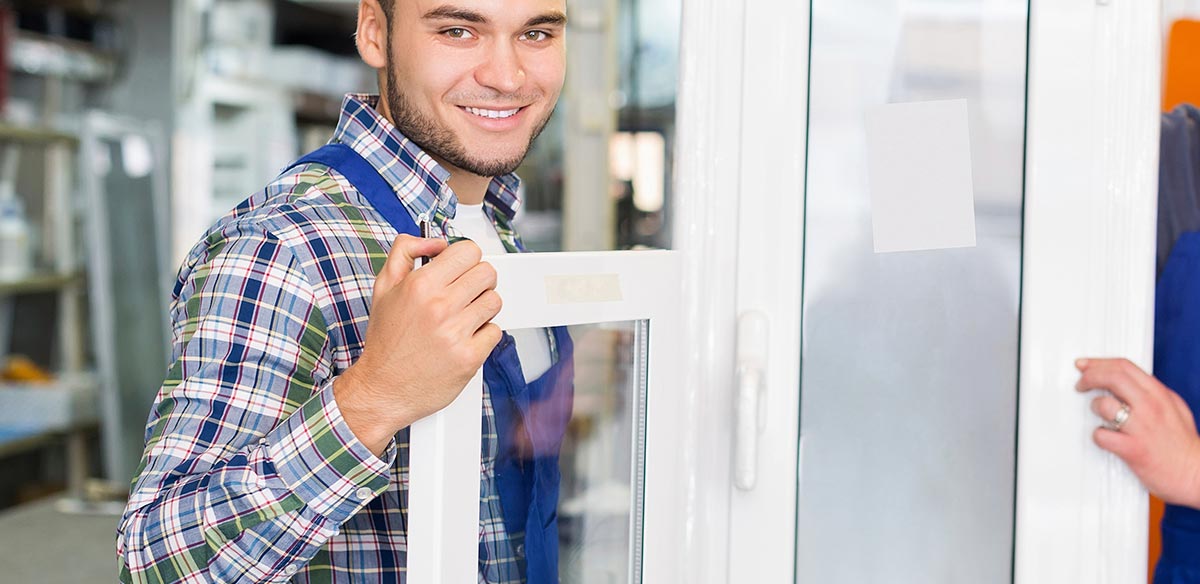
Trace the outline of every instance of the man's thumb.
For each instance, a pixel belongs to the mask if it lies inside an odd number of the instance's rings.
[[[397,284],[412,271],[417,258],[436,255],[446,248],[446,242],[439,238],[421,238],[401,233],[395,240],[383,267],[377,277],[375,287],[377,292],[380,288],[389,288]]]

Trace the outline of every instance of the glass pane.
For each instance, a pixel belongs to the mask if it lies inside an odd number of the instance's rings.
[[[682,0],[573,0],[570,7],[568,75],[556,112],[519,169],[526,202],[514,221],[528,248],[538,251],[627,249],[641,247],[670,248],[672,169],[670,155],[674,148],[675,124]]]
[[[1026,59],[1028,6],[1025,0],[813,0],[812,26],[801,403],[801,447],[797,528],[797,581],[805,583],[891,582],[1010,582],[1013,532]],[[963,122],[962,146],[932,160],[930,176],[964,212],[955,217],[948,205],[917,209],[930,194],[898,186],[886,162],[905,158],[901,144],[950,139],[957,122]],[[894,136],[881,135],[877,116],[918,111],[881,105],[916,102],[933,107],[952,124],[932,124]],[[974,242],[942,238],[953,228],[973,228]],[[890,228],[911,232],[898,244]],[[898,128],[916,118],[900,114]]]
[[[519,581],[577,583],[624,583],[640,581],[644,422],[646,379],[646,321],[580,325],[550,330],[532,329],[509,331],[500,345],[498,363],[512,362],[509,371],[485,370],[485,410],[490,409],[495,424],[484,423],[483,459],[485,471],[495,469],[482,483],[480,566],[489,581],[510,581],[512,567],[520,571]],[[504,355],[514,349],[516,359],[510,362]]]

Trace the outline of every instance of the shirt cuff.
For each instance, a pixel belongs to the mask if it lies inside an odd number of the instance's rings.
[[[332,383],[328,383],[265,437],[268,457],[286,486],[314,512],[340,525],[386,489],[390,482],[390,472],[396,456],[395,440],[390,441],[381,459],[358,440],[345,422],[333,396]]]

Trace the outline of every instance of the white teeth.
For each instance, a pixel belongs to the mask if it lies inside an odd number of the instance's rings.
[[[468,107],[464,107],[465,110],[472,114],[493,119],[501,119],[510,117],[518,112],[520,109],[502,110],[489,110],[480,108]]]

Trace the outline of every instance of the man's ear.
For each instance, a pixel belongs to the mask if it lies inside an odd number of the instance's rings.
[[[387,48],[388,20],[378,0],[360,0],[359,4],[356,33],[355,37],[357,49],[363,61],[369,66],[376,69],[381,69],[385,67],[387,62]]]

